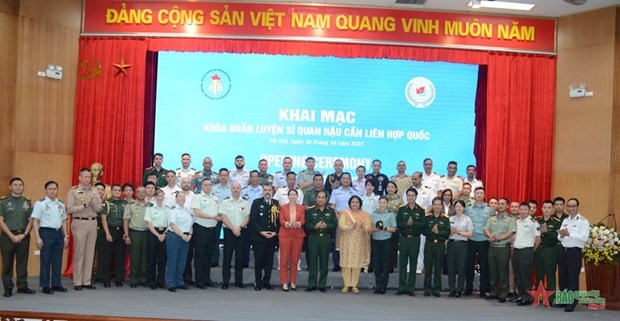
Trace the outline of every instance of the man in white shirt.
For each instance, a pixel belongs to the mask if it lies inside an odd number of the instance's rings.
[[[424,171],[422,174],[422,183],[426,186],[430,188],[438,196],[440,196],[441,184],[441,177],[436,173],[432,171],[433,167],[433,162],[431,158],[426,158],[423,162]]]
[[[575,198],[571,198],[566,202],[566,207],[569,217],[563,220],[558,235],[558,240],[562,243],[563,249],[560,253],[558,262],[559,280],[559,290],[579,291],[579,275],[581,270],[582,260],[582,250],[590,235],[590,226],[588,220],[579,214],[579,201]],[[578,303],[576,299],[572,304],[566,305],[565,312],[572,312]]]
[[[302,205],[304,196],[303,192],[299,189],[295,188],[296,178],[297,176],[295,172],[289,171],[286,176],[286,186],[279,188],[273,197],[274,199],[278,200],[280,206],[285,205],[289,203],[288,194],[289,189],[297,189],[298,195],[296,202],[297,204]]]
[[[453,161],[449,161],[447,168],[447,175],[441,177],[441,189],[442,191],[446,189],[451,189],[453,195],[457,195],[461,191],[463,182],[462,178],[456,175],[457,171],[457,162]]]
[[[274,176],[274,185],[276,189],[287,186],[286,185],[286,180],[287,174],[291,171],[292,165],[292,158],[288,157],[284,157],[282,161],[283,170],[281,171],[277,171]]]
[[[475,165],[468,165],[466,170],[467,172],[467,177],[464,181],[464,183],[468,183],[472,186],[471,187],[470,197],[474,198],[474,190],[478,187],[484,187],[482,181],[476,178],[476,176],[477,170]]]
[[[517,299],[517,305],[522,306],[530,305],[532,302],[532,298],[527,291],[531,290],[532,284],[532,269],[534,253],[540,244],[540,226],[530,215],[530,205],[526,202],[519,204],[519,218],[516,222],[516,232],[514,238],[512,260],[515,282],[516,287],[518,291],[518,295],[521,299],[519,302]]]
[[[250,173],[249,171],[244,169],[245,163],[244,157],[242,155],[238,155],[235,159],[235,169],[230,172],[230,179],[231,183],[238,182],[241,186],[242,189],[249,185]]]
[[[164,204],[171,207],[175,204],[175,197],[177,192],[181,191],[181,187],[177,183],[177,175],[175,171],[169,170],[166,174],[165,178],[166,178],[167,185],[161,189],[164,193]]]
[[[190,183],[195,177],[196,171],[197,170],[191,167],[190,168],[191,162],[191,158],[190,154],[186,153],[182,153],[181,159],[182,167],[176,169],[175,173],[176,175],[176,181],[177,185],[180,185],[181,178],[182,179],[186,177],[190,178]]]

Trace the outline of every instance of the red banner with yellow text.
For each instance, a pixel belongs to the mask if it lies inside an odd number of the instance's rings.
[[[513,17],[423,11],[336,6],[223,2],[141,1],[85,0],[82,35],[99,35],[122,36],[131,35],[152,36],[277,39],[337,42],[349,42],[499,50],[554,54],[556,21],[552,19]]]

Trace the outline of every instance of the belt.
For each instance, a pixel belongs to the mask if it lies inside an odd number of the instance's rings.
[[[314,231],[316,232],[311,233],[311,235],[322,237],[326,236],[330,236],[331,238],[331,233],[325,232],[318,232]]]
[[[166,230],[166,228],[159,228],[155,227],[154,229],[158,232],[165,232]]]
[[[453,242],[457,243],[462,242],[467,242],[467,240],[461,240],[449,239],[449,242]]]
[[[147,232],[147,230],[143,230],[131,229],[132,228],[128,229],[133,232]]]
[[[40,227],[40,229],[55,231],[58,231],[62,228],[58,228],[44,227]]]
[[[526,247],[524,248],[515,248],[515,251],[528,250],[530,250],[534,248],[532,247]]]
[[[26,231],[22,229],[17,229],[19,230],[11,230],[11,233],[15,235],[20,234],[22,234]]]
[[[190,235],[190,233],[189,232],[185,232],[182,234],[186,235]]]
[[[201,228],[205,229],[209,229],[209,230],[217,228],[215,226],[211,227],[206,227],[201,225],[197,223],[195,223],[193,224]]]
[[[405,237],[409,239],[411,239],[418,236],[409,234],[402,233],[401,232],[401,236]]]
[[[563,248],[565,251],[572,250],[579,250],[581,251],[582,249],[578,247],[565,247]]]
[[[96,220],[96,217],[89,217],[91,218],[85,217],[73,217],[73,219],[81,220],[85,220],[89,221],[92,220]]]
[[[109,230],[113,229],[117,231],[123,230],[122,229],[122,227],[117,227],[109,226]]]

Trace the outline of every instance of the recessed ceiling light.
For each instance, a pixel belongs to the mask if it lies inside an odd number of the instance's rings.
[[[476,1],[472,0],[467,5],[473,8],[488,8],[497,9],[516,10],[530,11],[536,4],[523,3],[519,3],[504,1],[494,1],[484,0]]]

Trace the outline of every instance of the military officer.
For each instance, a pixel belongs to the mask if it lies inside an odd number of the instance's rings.
[[[104,233],[105,241],[104,250],[104,257],[99,266],[100,270],[104,273],[101,276],[104,283],[104,287],[110,287],[110,281],[111,277],[110,272],[112,260],[114,263],[114,267],[115,285],[122,288],[125,275],[125,255],[126,245],[123,238],[124,230],[123,226],[124,222],[124,212],[127,202],[121,199],[122,190],[120,184],[112,184],[112,197],[105,201],[101,215],[102,229]]]
[[[270,283],[271,275],[273,268],[273,259],[277,242],[277,233],[279,230],[279,204],[277,200],[272,199],[273,187],[268,184],[263,185],[263,197],[255,200],[251,205],[250,216],[250,224],[255,225],[251,236],[254,244],[255,268],[255,290],[259,291],[263,288],[270,289],[274,289]]]
[[[298,175],[297,174],[297,179],[296,183],[299,189],[301,189],[304,194],[313,193],[314,191],[314,184],[313,180],[316,173],[314,169],[315,167],[315,159],[312,157],[308,157],[305,161],[306,165],[306,169],[300,171]]]
[[[245,161],[243,155],[237,155],[235,158],[235,169],[230,172],[230,182],[238,182],[241,186],[242,189],[249,185],[250,171],[245,170]]]
[[[441,190],[449,189],[452,191],[452,195],[459,195],[460,191],[461,191],[463,182],[462,178],[456,175],[457,169],[457,162],[453,161],[449,161],[447,168],[447,175],[441,176]]]
[[[366,174],[366,170],[365,166],[361,165],[359,165],[356,170],[357,179],[353,179],[352,186],[357,189],[361,191],[364,191],[366,186],[366,177],[365,179]],[[373,195],[374,193],[374,188],[373,190]]]
[[[415,288],[416,274],[407,272],[407,266],[416,264],[418,257],[418,253],[420,250],[420,236],[423,234],[425,226],[425,211],[416,203],[418,192],[415,188],[409,188],[404,195],[407,197],[407,204],[399,207],[396,217],[398,231],[399,231],[400,256],[399,261],[399,279],[397,295],[408,294],[411,296],[415,296],[414,292]]]
[[[431,294],[436,297],[440,297],[440,292],[442,288],[442,282],[441,278],[443,261],[445,256],[446,249],[445,244],[451,232],[449,216],[444,213],[443,200],[437,196],[432,203],[432,211],[425,216],[424,223],[424,233],[426,237],[426,241],[424,249],[425,253],[424,257],[425,263],[424,292],[424,296],[430,296]]]
[[[343,169],[344,165],[342,160],[338,159],[336,159],[333,165],[335,172],[327,176],[325,182],[325,190],[330,194],[332,194],[332,191],[340,187],[340,181],[342,177],[343,173]]]
[[[213,163],[212,159],[209,157],[205,157],[202,162],[203,170],[196,172],[194,180],[192,180],[192,188],[195,193],[198,194],[201,192],[201,182],[205,179],[210,179],[214,185],[219,183],[219,174],[212,171]]]
[[[518,290],[518,295],[522,299],[516,303],[520,306],[530,305],[532,302],[532,298],[527,291],[531,290],[532,281],[531,274],[534,256],[534,253],[537,249],[540,243],[540,227],[534,218],[530,216],[530,205],[526,202],[522,202],[519,207],[519,218],[516,222],[516,232],[514,238],[514,252],[512,258],[513,269],[515,274],[515,283]]]
[[[24,187],[24,183],[22,179],[18,177],[12,177],[9,182],[9,186],[10,194],[0,198],[0,226],[2,233],[0,236],[0,252],[2,255],[2,281],[5,289],[4,296],[8,297],[12,296],[12,291],[14,284],[12,279],[14,266],[16,267],[17,273],[17,283],[18,293],[32,294],[36,292],[28,288],[27,277],[27,270],[29,254],[30,234],[32,226],[32,222],[31,218],[32,210],[31,200],[23,196]]]
[[[44,294],[53,294],[54,291],[63,292],[68,290],[61,285],[61,271],[63,248],[66,248],[68,244],[68,237],[65,223],[67,216],[64,203],[57,198],[58,190],[58,184],[54,181],[49,181],[45,183],[46,197],[35,203],[32,214],[33,224],[33,233],[36,239],[36,245],[40,251],[40,286]],[[50,271],[51,273],[51,283],[50,280]]]
[[[417,190],[416,204],[424,210],[425,210],[431,206],[432,200],[436,196],[436,192],[430,188],[422,184],[422,172],[414,172],[412,175],[412,187]],[[424,249],[426,237],[422,234],[420,237],[420,248],[418,256],[416,270],[416,274],[422,274],[424,266]],[[406,192],[403,196],[403,203],[408,203]]]
[[[430,188],[436,196],[440,196],[441,188],[441,177],[436,173],[432,171],[433,167],[433,162],[431,158],[426,158],[423,162],[424,171],[422,174],[422,184]]]
[[[101,197],[98,194],[96,189],[91,186],[91,175],[90,170],[86,168],[81,168],[79,176],[79,185],[72,187],[68,192],[66,205],[67,213],[73,216],[71,224],[71,229],[73,236],[73,276],[74,290],[79,291],[84,288],[89,289],[96,289],[91,280],[92,274],[97,231],[97,225],[96,221],[97,213],[101,211],[102,207]]]
[[[176,184],[180,186],[181,179],[188,177],[192,182],[195,178],[196,169],[192,168],[191,165],[191,155],[187,153],[182,153],[181,158],[182,167],[176,169],[175,173],[176,175]]]
[[[153,205],[146,201],[146,188],[141,186],[136,189],[136,201],[126,205],[123,215],[123,229],[124,233],[123,238],[126,244],[130,246],[130,287],[135,288],[139,285],[147,286],[146,271],[147,240],[148,228],[145,219],[146,209]]]
[[[194,263],[196,287],[200,289],[205,289],[208,287],[218,287],[217,283],[213,282],[211,278],[211,270],[212,264],[210,264],[213,254],[213,250],[217,248],[219,253],[218,242],[219,234],[216,228],[217,224],[222,221],[222,216],[218,214],[218,208],[221,202],[212,192],[212,184],[210,180],[202,180],[202,192],[196,195],[192,200],[191,207],[195,218],[193,226],[193,239],[195,252],[194,255]]]
[[[559,242],[557,238],[558,231],[561,225],[561,220],[554,215],[553,202],[549,200],[545,200],[542,204],[542,209],[543,215],[536,220],[540,224],[541,242],[534,255],[534,259],[536,271],[536,285],[543,284],[546,290],[552,291],[556,291],[557,246]],[[553,293],[549,298],[549,303],[553,300],[555,295]]]
[[[106,205],[105,203],[107,186],[101,182],[93,184],[101,200],[102,205],[102,209],[97,214],[97,238],[95,248],[96,261],[97,263],[94,283],[103,281],[104,276],[110,271],[106,271],[103,267],[105,255],[106,242],[105,238],[105,234],[102,225],[102,215],[106,210]]]
[[[164,204],[164,193],[160,190],[155,191],[156,204],[146,209],[145,218],[149,231],[147,239],[147,278],[150,288],[155,291],[158,287],[165,288],[165,273],[167,262],[167,257],[166,240],[168,229],[170,212],[170,208]],[[188,178],[184,178],[186,181]]]
[[[380,196],[385,195],[387,191],[386,189],[389,179],[385,174],[380,173],[382,165],[381,161],[377,159],[372,161],[372,173],[366,175],[366,180],[370,180],[374,183],[375,187],[374,193]]]
[[[490,216],[494,214],[495,210],[484,202],[485,196],[485,191],[483,187],[480,187],[475,190],[474,197],[475,201],[473,205],[465,209],[465,213],[471,220],[473,224],[473,234],[468,241],[468,246],[466,270],[466,284],[463,296],[472,296],[476,257],[480,267],[479,289],[481,297],[485,297],[490,288],[489,277],[489,266],[488,262],[489,242],[484,232],[484,228]]]
[[[276,190],[281,187],[283,187],[287,185],[286,183],[286,179],[287,175],[291,170],[292,166],[292,158],[288,157],[284,157],[282,161],[283,170],[282,171],[278,171],[275,173],[275,177],[274,184]]]
[[[508,294],[508,284],[509,262],[511,254],[511,241],[513,236],[516,231],[516,224],[514,218],[506,212],[509,202],[507,198],[500,198],[498,202],[498,213],[489,218],[484,228],[484,232],[490,245],[488,257],[489,261],[491,292],[489,295],[485,295],[485,299],[498,299],[499,303],[504,303]]]
[[[466,170],[467,172],[467,178],[464,179],[464,183],[469,183],[471,187],[470,196],[472,199],[474,196],[474,190],[479,187],[484,187],[483,183],[480,179],[476,178],[476,174],[477,170],[475,165],[468,165]]]
[[[167,183],[167,185],[160,189],[164,192],[165,201],[163,202],[170,207],[175,204],[175,199],[176,193],[181,191],[180,183],[178,186],[177,183],[177,174],[175,171],[169,170],[165,176]]]
[[[321,173],[316,173],[313,178],[312,180],[313,184],[313,191],[306,194],[305,192],[304,197],[303,204],[306,209],[312,206],[316,206],[316,195],[321,191],[325,191],[327,196],[327,199],[329,199],[329,193],[324,189],[323,176]]]
[[[405,172],[407,168],[405,162],[401,160],[397,164],[397,174],[392,176],[389,181],[393,181],[397,187],[397,192],[396,194],[400,197],[406,198],[405,193],[408,188],[412,186],[412,178],[408,175]]]
[[[249,222],[249,217],[250,209],[248,201],[240,197],[241,191],[241,185],[237,182],[231,183],[231,197],[224,200],[220,205],[218,211],[222,218],[222,221],[225,227],[224,232],[223,266],[222,271],[223,280],[222,289],[228,289],[231,274],[230,270],[233,253],[235,256],[235,286],[239,288],[245,288],[243,281],[243,248],[247,235],[247,226]]]
[[[250,207],[254,200],[262,197],[262,185],[260,184],[260,180],[259,171],[253,169],[250,173],[250,184],[246,188],[241,191],[241,197],[248,201]],[[251,242],[252,243],[250,236],[253,228],[251,224],[247,224],[246,233],[243,249],[243,267],[247,268],[249,265]],[[265,184],[271,184],[274,182],[265,182]]]
[[[142,184],[147,184],[149,174],[154,174],[157,176],[156,186],[160,188],[166,186],[165,174],[167,173],[167,170],[161,166],[163,162],[163,154],[159,153],[155,153],[153,156],[153,166],[146,168],[144,172]]]
[[[282,187],[278,188],[278,189],[272,198],[277,199],[280,205],[284,205],[289,203],[288,194],[289,190],[296,189],[298,193],[298,197],[296,201],[297,204],[303,204],[304,193],[302,191],[295,187],[296,183],[296,178],[297,176],[295,172],[289,171],[286,176],[286,185]]]
[[[271,174],[267,173],[268,167],[268,161],[265,159],[261,159],[258,164],[259,172],[259,179],[260,177],[259,185],[269,184],[274,185],[274,176]]]
[[[231,197],[230,181],[230,171],[226,168],[221,168],[219,171],[219,183],[212,185],[211,192],[218,199],[219,205],[225,199]],[[213,248],[211,251],[211,256],[209,260],[211,267],[215,267],[219,266],[220,250],[219,246],[222,228],[222,224],[221,220],[216,223],[215,230],[215,240],[213,244]],[[191,268],[189,260],[186,269]],[[198,238],[195,237],[193,243],[198,242]],[[188,260],[192,256],[188,255]]]
[[[328,272],[328,263],[329,255],[332,245],[331,234],[335,229],[337,225],[336,214],[335,210],[327,205],[327,192],[323,190],[319,190],[316,194],[316,205],[308,208],[306,212],[306,222],[305,227],[308,232],[308,262],[309,268],[308,287],[305,291],[310,292],[317,289],[322,292],[326,292],[326,283]],[[316,275],[319,274],[318,280]]]

